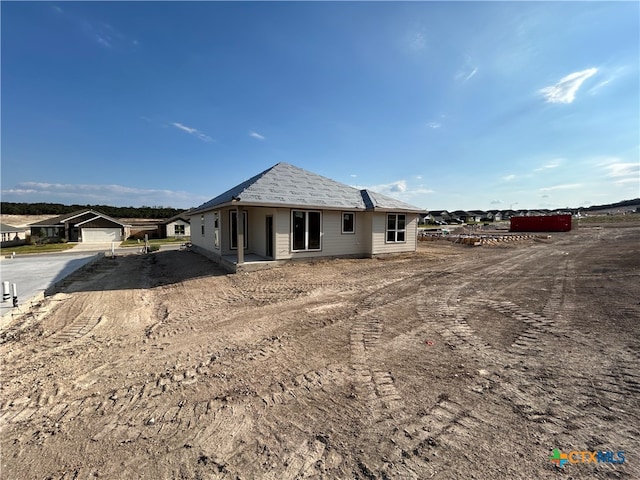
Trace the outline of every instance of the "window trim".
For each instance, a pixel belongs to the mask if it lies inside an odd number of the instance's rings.
[[[312,210],[292,209],[290,217],[291,224],[290,225],[290,244],[291,252],[317,252],[322,251],[323,235],[323,216],[321,210]],[[305,249],[294,249],[294,218],[295,212],[303,212],[305,216]],[[309,248],[309,213],[318,213],[320,226],[319,235],[319,248]]]
[[[201,214],[201,236],[204,236],[205,234],[205,218],[204,214]]]
[[[399,213],[388,213],[385,218],[386,222],[385,227],[385,243],[393,243],[391,244],[400,243],[407,243],[407,215]],[[395,229],[389,229],[389,219],[391,216],[395,217]],[[404,217],[404,228],[399,230],[398,226],[398,220],[400,216]],[[404,240],[398,240],[398,233],[404,233]],[[394,231],[394,240],[389,240],[389,233]]]
[[[342,234],[353,235],[356,233],[356,213],[354,212],[346,211],[341,213],[341,232]],[[353,216],[352,223],[352,230],[350,231],[345,230],[345,218],[344,216],[348,214]]]
[[[185,224],[179,223],[174,223],[174,235],[177,236],[184,236],[186,233],[186,229]],[[181,231],[179,233],[178,229],[179,227]]]

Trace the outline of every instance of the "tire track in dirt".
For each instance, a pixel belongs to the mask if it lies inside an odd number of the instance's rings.
[[[108,438],[120,442],[135,442],[143,435],[150,435],[157,439],[170,440],[174,443],[179,439],[182,431],[197,431],[199,425],[215,424],[220,411],[230,410],[246,414],[247,402],[251,403],[255,397],[260,397],[264,409],[299,401],[324,385],[345,378],[344,368],[337,365],[323,371],[311,371],[294,377],[290,383],[281,382],[263,392],[233,392],[233,398],[223,392],[210,400],[193,404],[186,402],[177,406],[153,406],[163,402],[154,401],[171,385],[189,385],[196,380],[197,375],[193,373],[162,375],[157,381],[141,385],[133,385],[114,391],[107,399],[89,396],[61,404],[40,406],[40,408],[25,408],[14,417],[5,419],[9,422],[23,424],[31,418],[46,418],[56,424],[71,425],[82,418],[91,418],[96,430],[92,440],[102,441]],[[221,428],[215,430],[209,426],[206,433],[217,438],[228,438],[223,426],[241,421],[234,417],[220,422]],[[221,464],[231,465],[234,456],[242,452],[242,447],[237,445],[230,450],[228,459],[223,449],[216,451]],[[193,443],[201,433],[193,437],[184,437],[185,443]],[[230,438],[243,437],[247,434],[243,430]],[[205,366],[200,369],[203,376],[208,374]],[[234,357],[244,353],[236,351]]]
[[[383,332],[383,320],[380,310],[384,307],[392,310],[394,306],[406,301],[404,297],[399,299],[394,297],[391,292],[397,285],[406,286],[406,278],[392,282],[367,295],[356,307],[356,317],[353,322],[350,332],[350,341],[351,365],[356,383],[356,393],[357,397],[364,400],[368,406],[372,420],[377,423],[382,417],[389,417],[392,412],[403,409],[402,399],[395,385],[392,374],[374,366],[376,362],[371,358],[379,344],[380,338]]]
[[[552,324],[543,316],[528,312],[509,301],[496,301],[472,297],[463,302],[461,292],[471,291],[474,284],[487,278],[487,273],[482,271],[464,275],[467,280],[450,287],[446,294],[441,292],[435,316],[432,306],[427,304],[428,292],[425,282],[422,283],[416,299],[418,313],[425,323],[412,333],[416,334],[424,330],[434,330],[442,336],[448,346],[463,358],[480,358],[484,367],[481,375],[474,377],[468,385],[468,391],[485,396],[494,395],[504,390],[503,384],[507,381],[502,371],[503,364],[517,360],[510,350],[515,349],[518,354],[532,354],[531,349],[535,347],[535,338],[547,331],[552,334],[549,328]],[[460,442],[465,440],[473,444],[474,432],[484,430],[495,417],[493,412],[486,411],[488,407],[479,407],[468,394],[461,394],[455,401],[443,393],[426,413],[397,428],[390,437],[395,448],[389,464],[380,466],[381,470],[389,469],[391,464],[400,463],[405,476],[421,479],[425,473],[431,472],[429,452],[436,447],[446,445],[452,448],[459,448]],[[475,308],[491,308],[510,316],[528,326],[508,350],[500,350],[480,339],[466,321],[466,317],[473,314]],[[510,258],[497,265],[491,266],[491,276],[499,275],[512,269],[508,264],[514,260]],[[518,393],[523,402],[531,401],[531,396],[518,389]],[[522,352],[523,348],[529,351]]]
[[[494,395],[506,402],[511,403],[515,413],[536,425],[536,435],[541,438],[557,438],[560,434],[565,442],[575,443],[581,437],[587,444],[591,438],[587,422],[582,421],[584,410],[593,399],[588,382],[599,384],[598,390],[606,396],[620,402],[631,393],[637,395],[639,382],[634,371],[628,378],[625,370],[620,383],[620,375],[610,376],[618,382],[596,375],[589,379],[584,375],[562,375],[563,366],[562,358],[547,357],[544,353],[549,343],[557,343],[559,338],[575,340],[575,328],[569,321],[575,318],[575,268],[572,260],[566,259],[559,263],[548,297],[541,314],[531,312],[510,301],[497,301],[489,299],[470,298],[467,303],[475,303],[512,317],[525,326],[519,336],[507,349],[499,350],[489,347],[492,351],[489,357],[472,348],[461,349],[461,353],[483,356],[487,360],[494,360],[488,364],[494,376],[501,370],[501,365],[516,365],[517,375],[512,375],[508,370],[492,380],[487,388],[476,382],[470,388],[475,391],[477,387],[484,395]],[[458,345],[472,345],[466,328],[460,328],[461,321],[458,317],[456,324],[445,323],[445,328],[452,332],[438,331],[446,338],[462,338]],[[464,423],[462,428],[443,427],[441,432],[456,431],[458,440],[465,435]],[[449,423],[453,426],[460,411],[449,407]],[[528,358],[529,370],[525,371],[518,368],[519,358]],[[541,362],[531,370],[531,358],[541,358]],[[582,391],[582,394],[569,396],[562,393]],[[475,417],[483,417],[483,413],[475,411]],[[424,312],[424,306],[418,302],[418,308]],[[423,290],[420,299],[427,294]],[[409,443],[405,449],[416,444]],[[557,399],[549,404],[548,399]],[[566,428],[572,432],[567,436]],[[465,317],[458,310],[458,316]],[[430,442],[435,436],[428,436]],[[590,340],[583,343],[592,345]],[[474,426],[472,421],[467,427]],[[464,417],[473,419],[473,415]]]

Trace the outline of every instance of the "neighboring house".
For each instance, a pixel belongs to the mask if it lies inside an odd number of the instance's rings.
[[[260,263],[324,257],[370,257],[383,254],[415,251],[417,243],[417,224],[419,215],[425,210],[368,190],[360,190],[285,163],[278,164],[225,192],[191,211],[191,240],[194,250],[212,259],[231,272],[249,268],[244,261]]]
[[[161,234],[163,238],[178,237],[189,237],[191,236],[189,211],[185,211],[166,220],[161,225]]]
[[[502,214],[500,210],[489,210],[487,213],[487,218],[488,216],[489,220],[496,221],[501,221],[502,219]]]
[[[467,220],[467,221],[471,221],[480,222],[488,220],[488,212],[481,210],[471,210],[468,212],[470,215]]]
[[[117,220],[95,211],[87,209],[63,215],[29,225],[33,239],[90,243],[115,241],[120,242],[128,236],[130,226],[122,223]]]
[[[455,220],[459,220],[463,222],[472,221],[473,215],[466,211],[461,210],[457,210],[450,213],[450,215],[451,219]]]
[[[126,239],[130,240],[135,239],[143,239],[146,237],[150,239],[164,238],[162,231],[163,226],[159,219],[121,219],[122,223],[126,221],[130,228]]]
[[[1,246],[9,246],[18,245],[24,243],[25,239],[25,229],[11,226],[6,224],[0,224],[1,242]]]
[[[516,216],[517,214],[517,212],[513,210],[508,209],[506,210],[502,210],[501,212],[501,216],[502,220],[509,220],[512,216]]]
[[[449,213],[445,210],[429,210],[428,215],[427,213],[427,218],[434,222],[446,222],[450,221],[451,218]]]

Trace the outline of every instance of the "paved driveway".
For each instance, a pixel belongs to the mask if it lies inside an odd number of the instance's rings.
[[[39,293],[44,292],[47,288],[87,263],[96,256],[97,252],[89,251],[76,253],[70,251],[58,253],[16,256],[12,259],[3,258],[0,262],[0,278],[1,282],[8,281],[17,285],[19,304],[23,303]],[[12,300],[0,304],[0,314],[4,315],[12,310]]]

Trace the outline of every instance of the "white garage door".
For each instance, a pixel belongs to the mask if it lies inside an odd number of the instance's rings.
[[[107,242],[116,241],[122,241],[120,228],[82,228],[82,241],[85,243]]]

